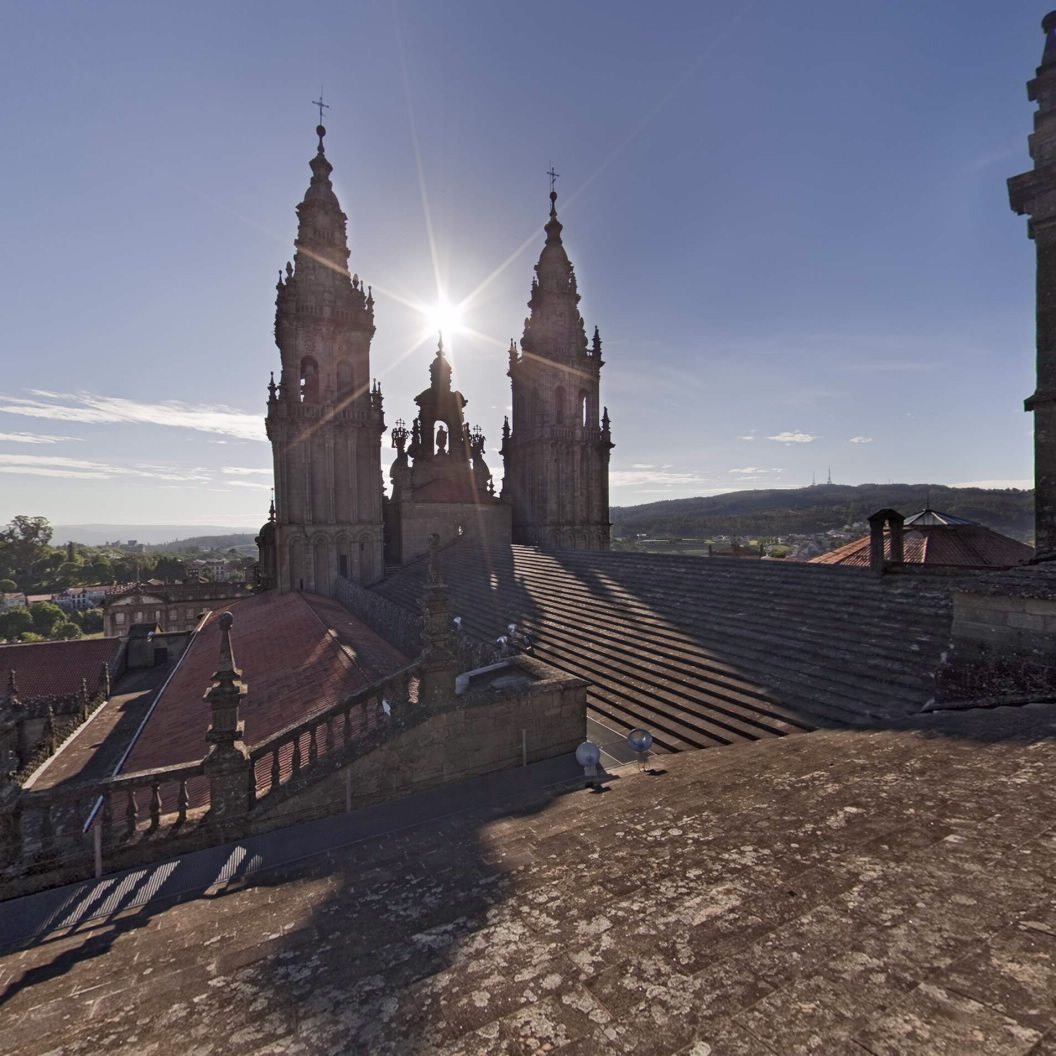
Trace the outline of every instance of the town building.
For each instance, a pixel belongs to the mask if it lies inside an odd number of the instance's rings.
[[[898,529],[883,531],[883,559],[887,567],[894,565],[925,566],[931,568],[947,568],[1006,569],[1029,562],[1034,558],[1034,550],[1031,546],[997,532],[979,523],[927,508],[902,520]],[[873,535],[866,535],[812,559],[812,563],[853,567],[872,567],[875,558]]]

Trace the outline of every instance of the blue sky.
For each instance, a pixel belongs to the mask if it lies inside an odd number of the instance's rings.
[[[371,368],[383,386],[387,419],[410,418],[435,345],[420,307],[461,301],[467,332],[448,336],[469,421],[484,427],[492,470],[509,395],[505,348],[520,333],[548,206],[546,168],[556,165],[566,246],[576,267],[588,332],[598,323],[604,342],[603,398],[613,419],[612,502],[621,505],[750,487],[799,486],[831,469],[834,481],[1027,482],[1032,474],[1030,419],[1021,402],[1033,389],[1033,247],[1007,202],[1006,178],[1026,169],[1032,110],[1023,88],[1042,54],[1041,6],[1016,0],[669,2],[508,2],[504,0],[126,3],[8,3],[0,91],[6,162],[0,174],[4,359],[0,383],[0,519],[40,513],[57,522],[259,525],[267,510],[271,458],[262,427],[268,374],[279,362],[272,336],[275,277],[292,253],[296,205],[307,186],[319,87],[325,85],[328,158],[348,221],[352,268],[374,287],[377,305]]]

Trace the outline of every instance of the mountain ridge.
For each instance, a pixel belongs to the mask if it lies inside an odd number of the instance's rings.
[[[1025,540],[1033,535],[1033,490],[960,488],[943,485],[898,483],[850,485],[825,484],[793,489],[768,489],[735,491],[712,496],[664,500],[628,507],[612,507],[610,514],[615,537],[642,534],[698,537],[716,534],[777,536],[789,534],[816,534],[866,520],[873,513],[882,508],[894,508],[907,517],[927,507],[980,523],[1012,537]]]

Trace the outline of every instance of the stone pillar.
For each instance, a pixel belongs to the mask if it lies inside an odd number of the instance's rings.
[[[442,705],[454,699],[457,664],[452,647],[452,622],[449,611],[447,586],[442,580],[439,565],[439,535],[434,533],[430,538],[430,564],[423,605],[424,616],[422,673],[419,694],[419,703],[429,709]]]
[[[237,821],[247,813],[249,805],[248,781],[251,763],[243,739],[244,723],[239,717],[239,707],[249,689],[241,679],[242,672],[235,667],[230,637],[233,616],[227,611],[220,616],[221,644],[217,670],[213,676],[213,684],[203,697],[211,708],[212,720],[206,738],[212,747],[204,763],[204,772],[210,784],[210,822],[222,824]]]
[[[0,771],[0,868],[17,860],[21,853],[21,789],[15,778],[14,773]]]
[[[1027,86],[1028,98],[1039,105],[1034,117],[1034,132],[1028,137],[1029,151],[1034,163],[1034,169],[1009,179],[1008,184],[1011,208],[1020,215],[1028,214],[1028,237],[1034,240],[1036,248],[1036,390],[1025,402],[1025,409],[1034,414],[1035,486],[1035,533],[1036,561],[1056,559],[1056,12],[1050,12],[1042,21],[1045,45],[1041,64]]]
[[[900,565],[904,563],[904,550],[903,539],[904,517],[895,511],[889,511],[890,541],[890,563]]]
[[[870,568],[880,575],[889,564],[903,564],[903,528],[904,518],[899,512],[892,509],[883,509],[868,517],[870,528]],[[889,545],[885,548],[884,528],[889,528]],[[885,551],[889,551],[890,557],[886,556]]]

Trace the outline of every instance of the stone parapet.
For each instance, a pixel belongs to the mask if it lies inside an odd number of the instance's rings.
[[[953,597],[952,642],[936,675],[936,705],[974,706],[1021,703],[1056,697],[1056,568],[1042,564],[998,573],[961,584]]]

